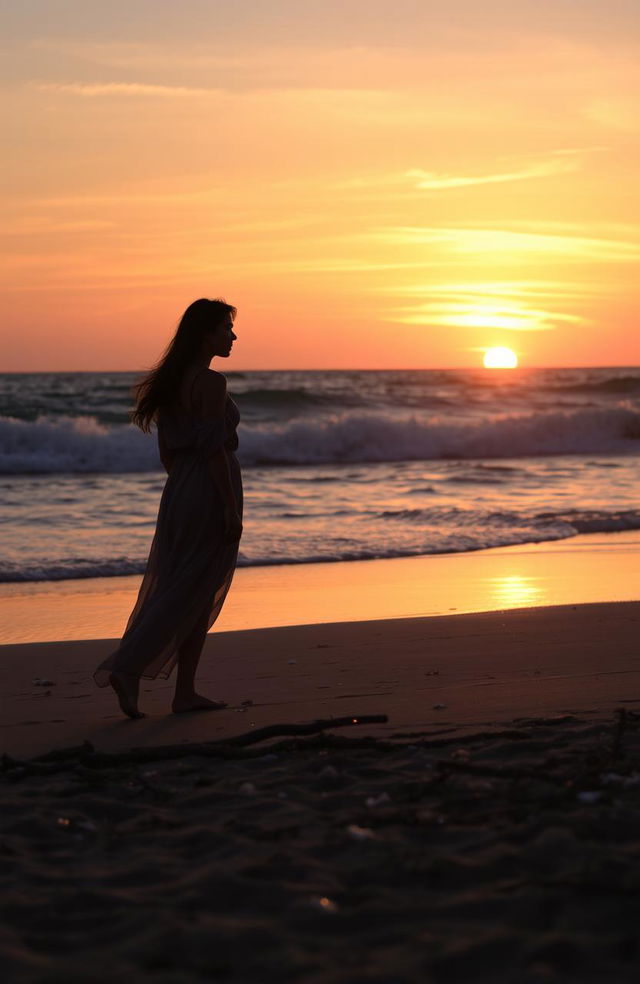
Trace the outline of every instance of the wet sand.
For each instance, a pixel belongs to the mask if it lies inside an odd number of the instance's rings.
[[[637,600],[640,589],[640,530],[623,532],[581,535],[564,540],[491,549],[465,553],[334,563],[271,566],[237,569],[231,591],[213,632],[279,626],[464,613],[599,602]],[[140,577],[116,577],[68,581],[0,584],[0,644],[11,643],[113,638],[121,635],[139,589]]]
[[[640,602],[556,607],[433,618],[395,619],[214,633],[208,639],[201,677],[203,692],[229,700],[228,710],[180,716],[167,714],[172,689],[167,682],[143,685],[144,721],[120,719],[111,694],[90,684],[90,672],[112,642],[79,642],[2,646],[3,750],[2,882],[5,913],[1,947],[12,980],[50,983],[114,980],[274,982],[299,981],[309,984],[405,984],[458,981],[523,983],[637,981],[640,964],[637,930],[640,882]],[[330,729],[308,737],[280,737],[239,747],[224,740],[273,724],[386,714],[384,722]]]

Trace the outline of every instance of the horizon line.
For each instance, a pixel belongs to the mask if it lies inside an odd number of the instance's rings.
[[[480,365],[448,366],[364,367],[314,367],[248,368],[226,370],[229,374],[245,372],[397,372],[420,371],[463,371],[482,370],[490,373],[513,372],[520,370],[541,370],[628,369],[640,369],[640,364],[598,365],[521,365],[511,368],[504,367],[490,368]],[[0,375],[41,374],[74,373],[78,374],[85,373],[127,374],[134,373],[143,374],[153,371],[153,366],[142,369],[14,369],[0,370]]]

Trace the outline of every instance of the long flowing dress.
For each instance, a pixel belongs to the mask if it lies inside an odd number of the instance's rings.
[[[235,452],[238,447],[237,428],[241,414],[231,397],[226,397],[224,418],[208,419],[183,411],[161,411],[158,420],[159,436],[172,457],[171,468],[162,494],[155,533],[138,597],[119,646],[95,671],[94,679],[99,687],[107,686],[112,671],[133,673],[145,678],[168,677],[177,661],[179,649],[188,639],[203,638],[220,613],[235,571],[239,542],[225,542],[224,504],[213,478],[209,458],[222,447],[227,448],[232,486],[241,516],[243,501],[241,471]]]

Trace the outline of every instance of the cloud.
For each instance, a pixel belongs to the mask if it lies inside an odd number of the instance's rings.
[[[517,170],[478,176],[460,176],[435,173],[417,169],[406,172],[406,177],[416,179],[416,187],[421,190],[443,190],[474,186],[526,180],[536,178],[554,176],[558,174],[576,171],[580,165],[577,156],[573,154],[530,165]]]
[[[506,257],[516,258],[531,255],[569,260],[590,260],[606,262],[638,262],[640,258],[640,243],[626,241],[594,238],[590,237],[518,232],[501,229],[483,229],[424,227],[398,227],[373,231],[372,237],[389,245],[426,246],[438,247],[450,254],[482,256],[488,258],[499,255],[503,263]]]
[[[465,32],[452,31],[445,44],[437,41],[432,31],[409,46],[388,43],[340,42],[334,31],[321,45],[310,35],[303,44],[287,36],[285,24],[279,38],[269,42],[248,32],[230,45],[223,40],[223,33],[182,39],[176,36],[163,39],[144,29],[145,41],[117,40],[103,36],[75,38],[51,37],[35,38],[21,48],[12,68],[18,78],[28,77],[34,64],[42,66],[37,73],[64,83],[68,78],[87,83],[125,79],[132,83],[178,87],[266,90],[299,89],[397,91],[406,98],[420,92],[423,110],[431,103],[463,111],[471,99],[475,116],[482,115],[487,124],[495,123],[496,115],[507,103],[513,106],[516,121],[528,125],[527,112],[546,109],[552,129],[558,113],[568,108],[571,122],[588,107],[600,100],[627,100],[632,104],[638,81],[636,53],[621,41],[615,48],[578,42],[575,36],[550,43],[534,31],[522,35],[514,45],[494,28],[479,45]],[[559,132],[576,132],[570,127]]]
[[[549,331],[563,324],[586,324],[588,320],[580,315],[557,310],[554,305],[565,300],[578,300],[590,295],[590,288],[578,284],[572,285],[542,281],[504,281],[498,282],[447,283],[422,285],[395,289],[394,293],[403,294],[407,297],[426,297],[423,302],[398,308],[393,311],[391,320],[400,323],[451,327],[500,329],[508,331]],[[545,303],[545,297],[553,306]]]
[[[397,314],[392,320],[407,324],[420,324],[450,327],[500,329],[510,331],[548,331],[563,323],[582,324],[586,319],[578,316],[532,308],[524,304],[492,303],[486,300],[482,302],[469,303],[459,302],[428,302],[415,306],[397,309]]]
[[[194,87],[173,85],[163,85],[132,82],[86,83],[77,82],[61,83],[34,80],[30,83],[30,87],[39,91],[66,93],[83,97],[121,96],[173,98],[181,98],[197,96],[207,96],[219,94],[222,90],[215,88]]]
[[[579,283],[529,280],[522,281],[487,281],[432,283],[391,288],[383,287],[372,288],[373,292],[396,293],[406,296],[458,298],[462,297],[472,300],[483,300],[488,297],[552,299],[557,300],[570,300],[583,299],[607,293],[606,289],[600,285]]]
[[[578,171],[587,155],[608,150],[606,146],[586,146],[577,148],[553,150],[548,152],[546,159],[525,162],[519,165],[513,165],[508,169],[494,169],[488,174],[472,176],[428,171],[421,168],[415,168],[402,172],[365,175],[335,183],[337,187],[355,190],[406,189],[408,183],[417,190],[443,190],[540,178]]]

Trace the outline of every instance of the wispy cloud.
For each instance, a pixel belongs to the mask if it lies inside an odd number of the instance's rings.
[[[575,154],[560,156],[514,170],[482,175],[469,176],[442,174],[416,169],[406,172],[406,177],[416,181],[416,188],[423,190],[442,190],[526,180],[553,176],[563,173],[575,172],[579,167],[579,160]]]
[[[498,303],[485,300],[472,303],[456,302],[428,302],[418,305],[399,308],[392,320],[400,323],[467,328],[483,328],[525,332],[551,330],[562,323],[581,324],[586,320],[577,316],[530,307],[524,303]]]
[[[372,231],[372,238],[390,245],[424,246],[437,247],[450,254],[483,256],[487,259],[499,255],[503,261],[508,256],[515,258],[530,255],[560,258],[566,260],[591,260],[605,262],[637,262],[640,258],[640,243],[588,237],[518,232],[501,229],[483,229],[428,227],[397,227]]]
[[[394,309],[391,320],[402,323],[465,328],[485,328],[512,331],[549,331],[563,324],[585,324],[589,320],[576,313],[568,313],[557,309],[556,305],[564,300],[574,301],[585,297],[590,292],[579,285],[565,285],[541,281],[485,282],[428,284],[396,289],[395,293],[409,297],[425,297],[424,301]]]
[[[557,300],[575,300],[608,293],[601,285],[540,280],[509,280],[507,281],[485,281],[432,283],[404,286],[371,288],[378,293],[395,293],[413,297],[436,297],[455,298],[464,297],[474,301],[494,297],[521,298],[551,298]]]
[[[370,174],[360,176],[336,183],[336,187],[352,189],[367,189],[376,191],[412,188],[417,190],[436,191],[551,177],[580,170],[589,155],[607,150],[606,146],[592,145],[583,147],[552,150],[542,157],[526,160],[519,158],[494,161],[488,173],[471,175],[426,170],[418,167],[401,172]]]
[[[85,97],[101,97],[108,96],[125,97],[129,96],[140,97],[179,98],[215,95],[223,91],[217,88],[213,88],[152,84],[136,82],[109,82],[105,83],[59,82],[34,80],[29,84],[30,88],[40,91],[64,93]]]

